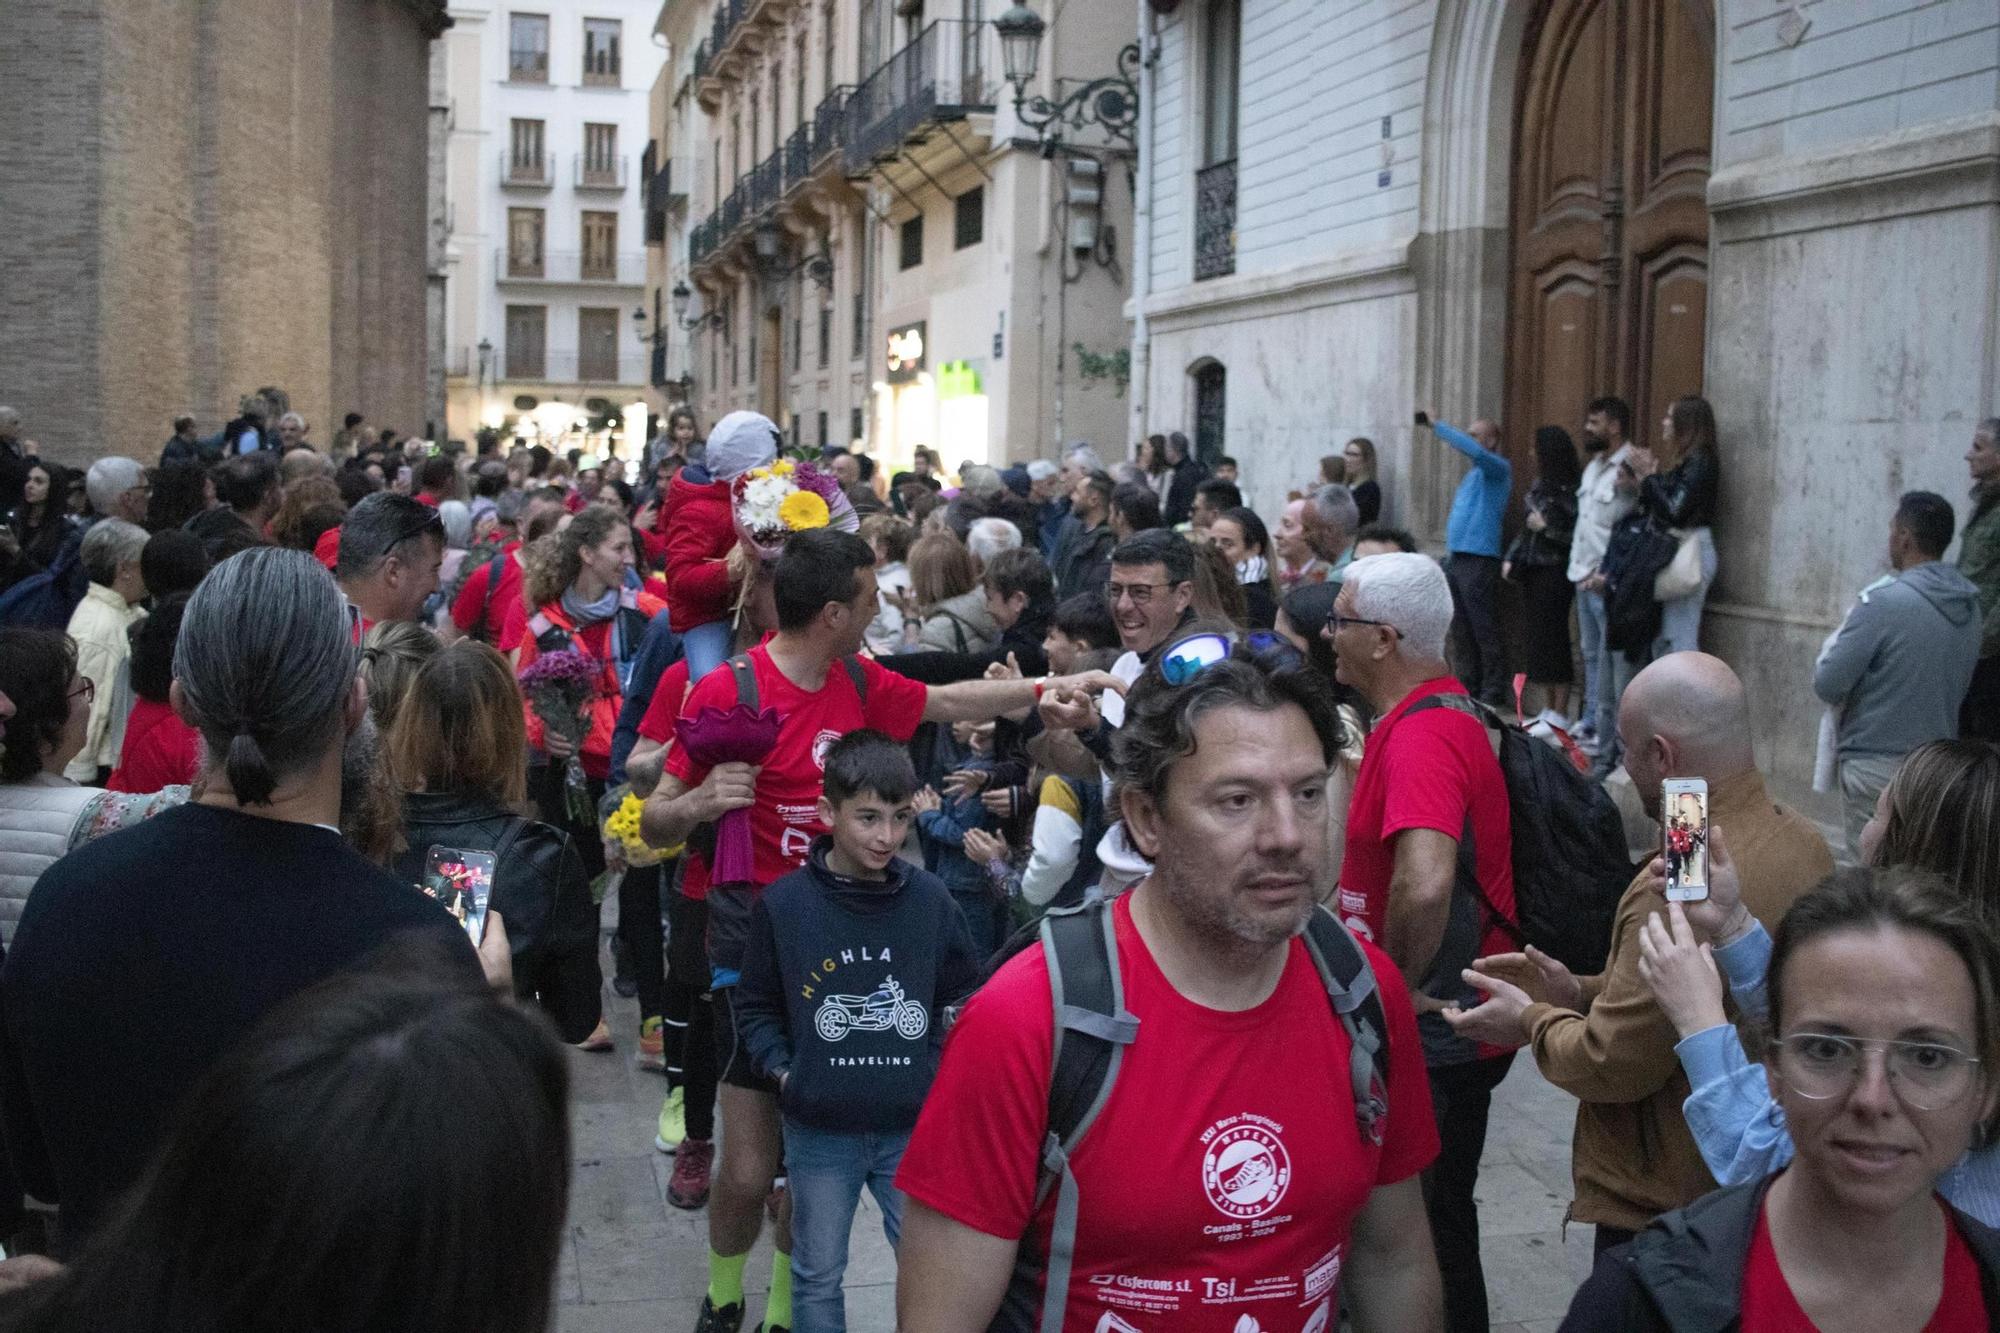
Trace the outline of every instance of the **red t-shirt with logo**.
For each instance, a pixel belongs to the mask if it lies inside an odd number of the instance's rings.
[[[1475,845],[1477,878],[1493,906],[1511,921],[1516,915],[1511,860],[1511,824],[1505,781],[1483,723],[1450,707],[1435,707],[1405,718],[1414,703],[1434,695],[1467,693],[1455,679],[1445,677],[1420,684],[1378,722],[1370,734],[1351,800],[1337,901],[1340,914],[1352,930],[1370,940],[1383,939],[1395,861],[1395,836],[1410,829],[1429,829],[1461,840],[1469,812]],[[1520,947],[1512,934],[1481,911],[1485,926],[1474,957],[1513,951]],[[1438,998],[1459,998],[1465,991],[1454,969],[1449,984],[1432,987]],[[1431,1043],[1449,1042],[1440,1019]],[[1495,1048],[1480,1047],[1482,1056],[1496,1053]],[[1468,1003],[1476,1001],[1476,992],[1464,995]]]
[[[821,792],[824,754],[834,741],[854,730],[873,727],[899,741],[909,740],[921,722],[928,692],[923,684],[891,672],[869,659],[857,659],[867,686],[865,707],[846,668],[838,661],[830,664],[820,690],[808,692],[793,684],[771,661],[767,646],[759,645],[747,654],[757,681],[759,707],[776,710],[782,722],[775,747],[761,765],[752,812],[755,880],[760,887],[804,866],[812,839],[827,830],[815,810]],[[738,705],[735,674],[725,666],[710,673],[689,691],[681,715],[692,718],[704,707],[725,711]],[[696,764],[678,744],[668,754],[665,771],[692,788],[706,778],[708,767]]]
[[[1745,1266],[1741,1290],[1741,1333],[1818,1333],[1817,1327],[1799,1303],[1783,1273],[1768,1228],[1768,1202],[1760,1207],[1758,1221]],[[1989,1328],[1977,1260],[1947,1211],[1942,1293],[1938,1304],[1922,1333],[1985,1333]]]
[[[1436,1156],[1439,1144],[1412,1010],[1394,964],[1364,941],[1388,1015],[1390,1056],[1387,1124],[1381,1146],[1364,1145],[1356,1126],[1346,1038],[1302,941],[1294,940],[1277,989],[1261,1006],[1237,1014],[1208,1009],[1183,997],[1158,969],[1132,923],[1129,894],[1112,905],[1126,1007],[1140,1020],[1107,1102],[1071,1159],[1081,1201],[1065,1328],[1171,1330],[1182,1333],[1335,1329],[1337,1285],[1353,1220],[1374,1188],[1414,1176]],[[1031,948],[1012,959],[973,998],[947,1040],[940,1069],[895,1181],[911,1197],[978,1232],[1025,1241],[1045,1255],[1056,1195],[1034,1205],[1054,1047],[1049,973],[1043,950]]]
[[[451,607],[452,622],[463,633],[470,634],[483,626],[492,644],[498,651],[509,652],[518,646],[525,626],[526,614],[522,592],[523,570],[516,556],[520,543],[511,543],[502,548],[497,587],[492,586],[491,558],[484,560],[467,577]]]

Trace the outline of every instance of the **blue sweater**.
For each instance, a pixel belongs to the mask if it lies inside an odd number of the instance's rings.
[[[1482,447],[1475,439],[1441,421],[1432,423],[1437,436],[1474,463],[1459,485],[1447,520],[1446,545],[1448,553],[1500,557],[1502,553],[1502,519],[1511,494],[1511,463],[1505,458]]]
[[[739,1033],[755,1067],[774,1078],[786,1075],[779,1103],[786,1116],[818,1129],[844,1133],[900,1133],[912,1128],[934,1077],[944,1036],[939,1012],[974,989],[979,967],[963,916],[938,878],[899,859],[891,862],[886,881],[858,881],[834,873],[825,861],[830,837],[816,839],[805,867],[771,884],[752,911],[750,937],[734,1002]]]

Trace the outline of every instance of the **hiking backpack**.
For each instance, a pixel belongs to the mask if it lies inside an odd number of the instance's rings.
[[[747,653],[739,653],[728,659],[727,665],[735,681],[738,703],[746,707],[753,713],[759,711],[759,692],[753,665]],[[839,661],[855,690],[861,706],[865,712],[868,694],[867,678],[856,655],[844,655]]]
[[[1620,817],[1607,792],[1582,774],[1561,753],[1462,693],[1431,694],[1410,707],[1404,716],[1444,707],[1471,717],[1498,734],[1497,759],[1505,782],[1510,816],[1513,881],[1518,925],[1490,903],[1475,874],[1476,855],[1469,818],[1458,848],[1458,881],[1517,943],[1531,943],[1581,976],[1602,972],[1607,957],[1618,903],[1633,876]]]
[[[27,575],[0,595],[0,626],[65,631],[73,613],[87,592],[89,580],[80,560],[82,529],[71,531],[46,569]]]
[[[1110,1097],[1125,1049],[1137,1039],[1140,1020],[1125,1009],[1112,902],[1095,897],[1080,906],[1051,909],[1040,923],[1039,934],[1050,977],[1055,1035],[1047,1104],[1047,1130],[1038,1171],[1036,1210],[1054,1190],[1056,1202],[1045,1265],[1022,1247],[995,1328],[1061,1333],[1075,1253],[1079,1192],[1069,1161]],[[1364,1145],[1380,1145],[1385,1132],[1390,1063],[1387,1020],[1372,968],[1359,944],[1335,915],[1319,906],[1308,920],[1303,940],[1350,1046],[1349,1075],[1354,1091],[1356,1129]],[[1043,1285],[1039,1321],[1032,1316],[1035,1285]]]

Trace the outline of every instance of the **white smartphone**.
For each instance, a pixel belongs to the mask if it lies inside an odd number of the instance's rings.
[[[1665,779],[1662,784],[1661,814],[1663,855],[1666,867],[1666,897],[1672,901],[1700,901],[1709,897],[1709,789],[1704,779]]]

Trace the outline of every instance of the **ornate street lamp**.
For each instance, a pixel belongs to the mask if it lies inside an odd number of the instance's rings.
[[[1129,146],[1135,145],[1135,127],[1139,112],[1137,78],[1142,60],[1137,42],[1126,45],[1118,55],[1119,74],[1090,80],[1054,101],[1040,95],[1026,96],[1025,86],[1036,77],[1046,24],[1035,11],[1018,2],[993,22],[1001,43],[1004,72],[1014,89],[1014,107],[1019,121],[1036,132],[1045,151],[1061,142],[1065,126],[1080,131],[1093,124]]]
[[[820,253],[801,258],[797,263],[786,263],[783,257],[784,232],[777,223],[767,220],[757,224],[752,234],[753,252],[760,268],[772,280],[783,280],[803,270],[816,286],[823,290],[830,290],[834,267],[822,236]]]
[[[720,328],[724,322],[721,314],[713,312],[699,315],[692,319],[685,318],[693,293],[684,281],[678,281],[670,293],[670,306],[673,319],[683,330],[691,332],[701,327]]]

